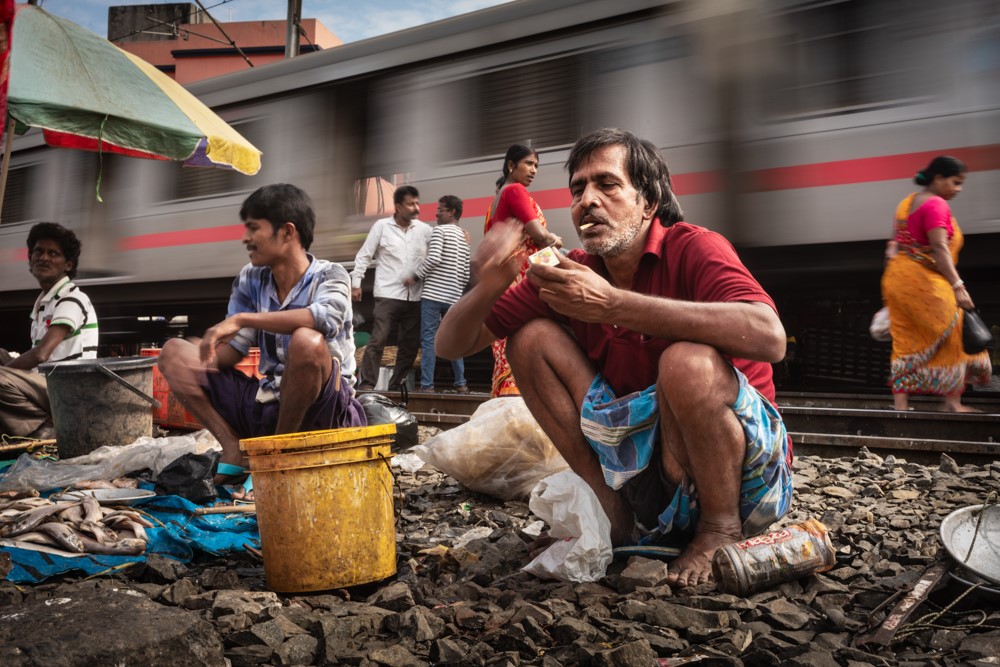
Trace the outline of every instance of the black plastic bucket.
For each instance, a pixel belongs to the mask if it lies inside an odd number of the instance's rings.
[[[40,364],[39,369],[46,375],[59,455],[63,459],[84,455],[104,445],[120,446],[132,443],[138,438],[152,435],[152,407],[158,403],[152,396],[152,367],[157,361],[155,357],[123,357],[119,358],[86,359]]]

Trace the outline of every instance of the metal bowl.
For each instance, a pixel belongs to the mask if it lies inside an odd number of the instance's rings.
[[[153,491],[141,489],[103,489],[71,490],[60,494],[59,498],[68,500],[77,499],[83,496],[89,496],[95,499],[100,505],[132,505],[155,496]]]
[[[994,584],[1000,584],[1000,505],[989,505],[984,509],[983,504],[962,508],[951,513],[943,520],[940,529],[941,539],[950,556],[967,570]]]

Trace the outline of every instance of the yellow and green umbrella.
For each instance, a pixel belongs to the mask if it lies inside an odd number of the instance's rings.
[[[179,161],[188,166],[232,168],[250,176],[258,172],[262,153],[189,92],[150,64],[76,24],[50,14],[34,5],[18,5],[13,27],[7,113],[21,132],[32,126],[42,129],[47,144],[54,146],[120,154],[128,156]]]

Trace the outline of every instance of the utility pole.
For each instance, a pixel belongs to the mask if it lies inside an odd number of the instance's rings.
[[[301,19],[301,0],[288,0],[288,14],[286,28],[286,45],[285,58],[292,58],[299,55],[299,26]]]

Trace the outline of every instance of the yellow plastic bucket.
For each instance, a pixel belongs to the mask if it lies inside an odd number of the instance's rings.
[[[318,591],[351,586],[381,580],[396,573],[396,560],[392,474],[389,463],[396,425],[387,425],[327,430],[240,440],[240,448],[247,454],[252,475],[267,587],[274,592],[292,593]]]

